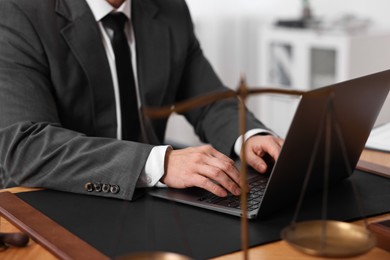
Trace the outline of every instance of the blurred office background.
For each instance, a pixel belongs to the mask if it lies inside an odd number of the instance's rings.
[[[270,86],[305,89],[315,88],[357,77],[390,68],[390,17],[388,13],[390,9],[390,1],[385,0],[230,0],[186,0],[191,12],[197,35],[206,56],[224,83],[231,88],[236,89],[241,73],[245,73],[248,86]],[[299,100],[297,98],[282,96],[259,96],[249,99],[248,105],[262,121],[271,127],[281,136],[285,136]],[[167,133],[167,139],[191,145],[200,144],[192,129],[182,117],[174,115],[170,120]],[[291,28],[275,26],[278,21],[299,21],[302,17],[305,3],[309,5],[311,12],[310,23],[305,24],[310,28]],[[390,98],[388,98],[376,124],[390,122]]]

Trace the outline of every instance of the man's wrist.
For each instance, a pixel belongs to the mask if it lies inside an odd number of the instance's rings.
[[[162,180],[167,173],[169,160],[169,156],[170,154],[173,150],[173,149],[170,145],[166,150],[164,162],[164,173],[157,183],[156,186],[159,187],[166,187],[168,186],[164,184]]]

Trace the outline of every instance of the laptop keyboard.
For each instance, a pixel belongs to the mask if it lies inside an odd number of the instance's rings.
[[[248,184],[249,186],[249,192],[247,198],[247,206],[248,206],[247,210],[250,211],[259,208],[261,200],[262,200],[266,185],[268,181],[268,177],[263,175],[259,175],[250,179]],[[211,193],[210,193],[205,196],[198,199],[200,200],[209,203],[228,207],[233,208],[241,209],[240,196],[236,196],[230,193],[225,197],[219,197]]]

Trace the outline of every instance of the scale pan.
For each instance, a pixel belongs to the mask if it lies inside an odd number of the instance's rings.
[[[328,257],[350,257],[359,255],[367,252],[375,246],[376,240],[374,235],[364,227],[345,222],[326,220],[315,220],[311,221],[297,222],[283,229],[281,235],[283,240],[296,249],[304,253],[317,256]]]

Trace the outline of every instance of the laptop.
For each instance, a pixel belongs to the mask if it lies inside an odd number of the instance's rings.
[[[390,89],[390,70],[380,72],[309,91],[303,94],[287,134],[278,159],[269,174],[262,175],[257,173],[251,168],[248,172],[248,181],[251,187],[248,196],[248,203],[247,218],[254,218],[268,215],[278,210],[288,203],[297,202],[301,193],[305,178],[307,178],[306,192],[322,190],[324,174],[328,174],[329,185],[339,182],[351,175],[358,161],[367,139]],[[209,192],[195,187],[186,189],[158,188],[153,189],[148,193],[153,196],[241,217],[242,212],[239,199],[231,194],[225,199],[214,196]]]

